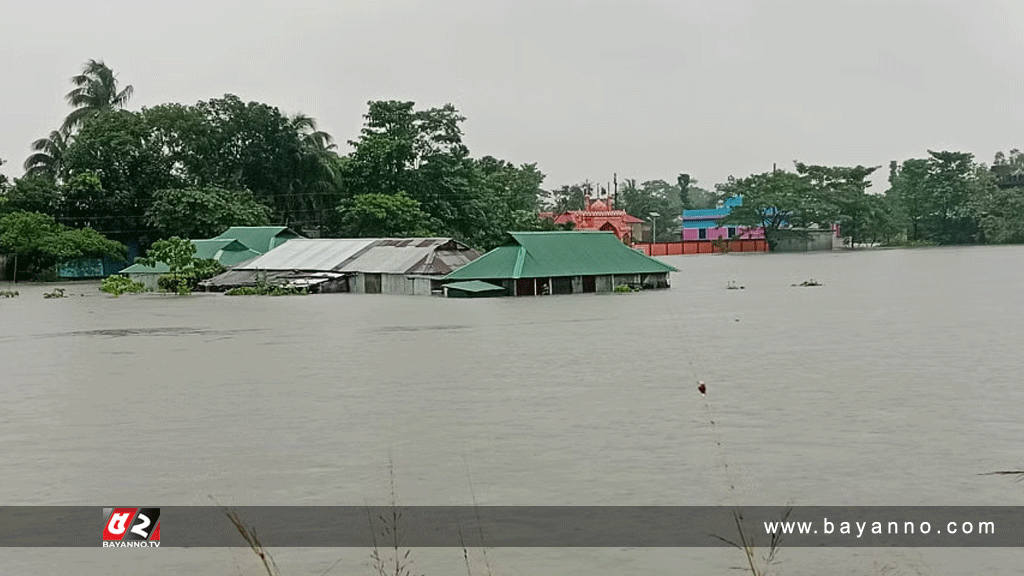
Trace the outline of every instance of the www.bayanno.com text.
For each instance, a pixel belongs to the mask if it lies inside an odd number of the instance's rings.
[[[995,535],[994,522],[959,522],[951,521],[942,526],[941,523],[934,527],[928,521],[916,522],[868,522],[864,521],[852,522],[834,522],[825,517],[820,524],[810,521],[763,522],[767,534],[816,534],[850,536],[860,538],[866,534],[875,535],[924,535],[939,534],[960,535],[976,534]]]

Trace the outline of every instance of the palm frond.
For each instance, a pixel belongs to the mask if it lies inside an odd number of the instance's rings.
[[[88,83],[72,90],[65,95],[65,98],[70,105],[74,107],[79,107],[86,104],[91,100],[93,96]]]
[[[134,89],[132,85],[128,85],[123,89],[112,99],[112,103],[115,108],[123,108],[128,102],[134,94]]]
[[[53,158],[45,153],[37,153],[29,156],[23,164],[23,168],[28,176],[52,173],[51,167],[53,162]]]
[[[317,128],[317,124],[315,119],[303,113],[297,113],[290,118],[292,128],[301,134],[304,134],[310,132],[315,132]]]
[[[31,143],[30,148],[32,151],[39,152],[45,151],[51,148],[53,143],[50,138],[42,138],[38,139]]]
[[[88,107],[82,107],[74,110],[68,114],[62,127],[62,128],[70,131],[71,130],[78,127],[89,118],[98,113],[98,110]]]

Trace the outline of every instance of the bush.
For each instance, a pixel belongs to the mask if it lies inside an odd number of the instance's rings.
[[[214,260],[207,260],[195,259],[192,266],[179,271],[163,275],[158,278],[158,288],[164,291],[177,293],[181,295],[189,294],[197,289],[200,282],[222,273],[225,269],[220,263]]]
[[[221,273],[226,269],[218,261],[211,259],[201,259],[195,257],[196,246],[188,240],[176,237],[170,239],[157,241],[150,248],[145,258],[136,258],[136,263],[151,267],[161,263],[167,264],[171,272],[158,278],[158,288],[165,291],[175,292],[180,295],[185,295],[190,293],[198,287],[198,283]]]
[[[124,276],[117,275],[113,275],[104,279],[99,290],[117,297],[125,293],[140,293],[146,290],[145,286],[141,283],[132,280]]]
[[[304,288],[289,288],[277,286],[270,286],[264,284],[254,287],[240,287],[231,289],[225,292],[225,295],[231,296],[261,295],[277,296],[294,295],[304,295],[308,294],[308,290]]]

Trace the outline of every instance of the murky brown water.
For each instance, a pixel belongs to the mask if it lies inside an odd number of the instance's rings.
[[[105,297],[91,285],[68,284],[69,299],[44,300],[46,287],[19,285],[20,298],[0,300],[0,502],[12,505],[207,505],[211,496],[228,505],[356,505],[387,502],[388,458],[394,461],[401,504],[471,504],[467,462],[478,504],[511,505],[1016,505],[1024,502],[1024,485],[978,473],[1024,465],[1022,328],[1024,324],[1024,247],[773,255],[665,257],[679,268],[671,290],[651,293],[480,300],[357,295],[263,298],[210,295]],[[495,575],[729,574],[743,556],[729,549],[496,549],[488,554]],[[260,569],[244,550],[97,550],[1,550],[0,574],[258,574]],[[1024,550],[787,549],[778,574],[1021,574]],[[284,574],[319,574],[341,556],[331,574],[370,574],[365,550],[288,550],[275,554]],[[460,550],[414,550],[418,568],[429,576],[465,572]],[[707,382],[710,415],[694,388],[697,379]],[[724,449],[715,447],[708,420],[714,417]],[[826,284],[813,289],[790,286],[811,278]],[[725,290],[731,279],[746,289]]]

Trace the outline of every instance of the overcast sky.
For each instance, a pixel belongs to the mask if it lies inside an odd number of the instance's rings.
[[[17,177],[31,141],[57,127],[69,110],[62,97],[71,87],[68,80],[88,58],[102,59],[136,90],[130,109],[170,102],[190,103],[230,93],[312,116],[342,144],[357,135],[368,99],[402,99],[427,107],[452,102],[466,117],[464,138],[475,156],[491,155],[519,163],[538,162],[549,188],[586,179],[604,183],[612,178],[667,179],[686,171],[705,185],[801,161],[809,163],[882,165],[875,191],[882,191],[889,160],[925,155],[928,148],[971,151],[988,163],[996,151],[1024,146],[1024,3],[1019,0],[651,0],[574,2],[530,0],[415,1],[411,0],[226,0],[27,2],[0,2],[0,61],[5,81],[0,96],[0,157],[9,161],[2,171]]]

